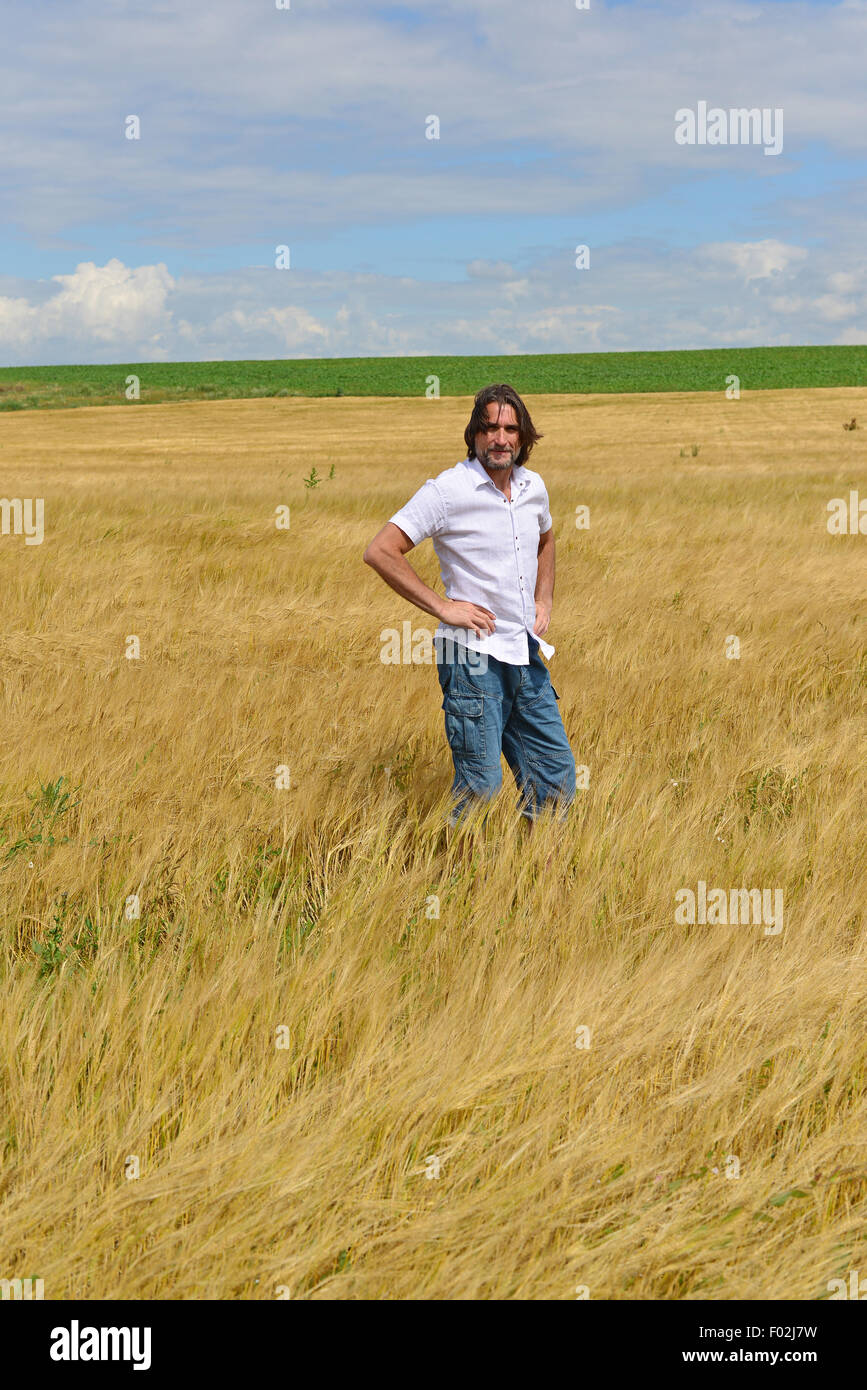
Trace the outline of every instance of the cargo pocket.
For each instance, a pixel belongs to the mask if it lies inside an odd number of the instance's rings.
[[[442,705],[445,715],[445,728],[447,740],[453,753],[474,759],[485,760],[485,734],[483,698],[458,694],[452,695],[446,694]]]

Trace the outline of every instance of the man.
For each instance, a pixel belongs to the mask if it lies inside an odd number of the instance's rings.
[[[464,460],[425,483],[402,509],[395,513],[367,547],[363,559],[401,596],[440,620],[436,640],[446,733],[454,763],[452,825],[468,807],[492,798],[502,784],[500,753],[504,754],[520,790],[520,811],[531,823],[540,807],[550,802],[565,810],[575,794],[575,763],[557,705],[557,697],[538,649],[550,657],[555,649],[542,640],[551,620],[556,548],[546,489],[540,476],[524,466],[539,435],[519,394],[509,385],[488,386],[477,395],[464,437],[468,453]],[[405,556],[426,538],[432,538],[447,596],[443,598],[421,580]]]

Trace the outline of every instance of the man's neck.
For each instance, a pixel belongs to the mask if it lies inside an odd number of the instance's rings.
[[[485,464],[481,464],[488,476],[497,488],[510,500],[511,493],[512,471],[512,465],[508,469],[502,468],[494,469],[488,468]]]

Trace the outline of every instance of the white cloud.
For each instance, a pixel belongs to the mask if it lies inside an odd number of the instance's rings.
[[[867,342],[867,319],[865,319],[863,327],[852,326],[842,331],[835,340],[837,345],[862,346]]]
[[[850,299],[845,299],[833,294],[826,294],[818,297],[813,303],[814,310],[822,319],[828,322],[837,322],[854,317],[859,311],[860,305]]]
[[[171,312],[167,308],[167,299],[176,284],[164,264],[128,268],[115,258],[102,267],[89,262],[81,263],[72,274],[52,276],[52,281],[62,287],[42,304],[35,304],[25,299],[0,298],[0,347],[14,351],[50,340],[65,339],[92,346],[114,345],[120,348],[134,347],[152,356],[161,349],[163,336],[171,329]]]
[[[273,5],[210,0],[205,7],[90,0],[55,8],[48,32],[31,0],[6,0],[0,91],[17,136],[4,145],[0,205],[9,222],[58,245],[76,240],[79,228],[126,216],[177,245],[270,238],[282,220],[296,230],[440,215],[616,207],[674,181],[724,169],[780,184],[784,166],[808,145],[829,144],[839,153],[863,154],[863,55],[867,21],[864,5],[789,4],[784,24],[779,6],[728,0],[609,7],[601,0],[584,12],[564,3],[532,6],[491,0],[443,0],[435,7],[418,6],[415,27],[400,24],[401,7],[330,0],[278,12]],[[723,106],[771,106],[785,109],[786,153],[770,161],[754,148],[677,147],[673,112],[701,97]],[[132,110],[143,122],[140,142],[123,138],[123,118]],[[441,141],[424,139],[424,121],[433,112],[443,121]],[[527,155],[517,167],[488,156],[505,150]]]
[[[305,353],[314,356],[328,345],[329,330],[311,314],[302,308],[290,305],[281,307],[272,306],[253,311],[237,308],[217,317],[211,327],[212,334],[236,345],[238,356],[244,355],[239,350],[251,343],[266,344],[278,355],[296,356]]]
[[[786,244],[776,240],[768,240],[751,243],[741,242],[715,243],[705,247],[702,254],[709,262],[731,267],[747,283],[773,276],[806,259],[808,254],[805,248]]]
[[[279,12],[274,5],[212,0],[205,6],[96,0],[54,6],[48,29],[32,0],[7,0],[0,63],[0,118],[15,135],[3,142],[0,217],[13,231],[0,250],[8,267],[24,242],[42,261],[42,281],[6,282],[0,304],[0,360],[39,361],[208,357],[687,347],[729,342],[824,341],[866,310],[859,183],[846,161],[863,155],[863,60],[867,7],[863,1],[769,5],[757,0],[660,0],[653,5],[502,4],[502,0],[449,0],[408,9],[403,0],[322,0]],[[681,147],[674,142],[674,112],[703,98],[715,105],[784,108],[786,153],[769,161],[754,147]],[[275,279],[272,248],[289,242],[298,271]],[[592,242],[592,269],[576,275],[567,250]],[[141,141],[124,139],[124,116],[141,116]],[[436,261],[438,280],[425,282],[405,272]],[[423,138],[429,113],[442,119],[441,140]],[[809,187],[816,172],[816,197],[796,196],[789,187]],[[319,269],[304,273],[305,251]]]
[[[808,303],[802,296],[794,295],[779,295],[769,299],[769,305],[773,312],[781,314],[792,314],[801,312],[807,307]]]
[[[854,272],[839,272],[829,275],[827,283],[830,292],[843,295],[850,295],[867,290],[867,273],[860,269]]]
[[[514,268],[508,262],[502,261],[493,262],[485,259],[474,259],[468,263],[466,268],[468,277],[475,279],[508,280],[514,273]]]
[[[162,264],[129,268],[115,258],[102,267],[88,262],[50,282],[4,281],[0,287],[0,357],[11,363],[315,357],[632,350],[797,343],[858,340],[848,325],[867,311],[867,290],[841,293],[842,284],[860,286],[857,246],[851,252],[852,268],[842,264],[839,249],[802,248],[777,241],[712,243],[692,251],[633,240],[596,249],[590,270],[577,272],[566,254],[546,252],[527,257],[519,280],[455,270],[454,278],[434,281],[384,273],[279,271],[275,267],[172,277]]]

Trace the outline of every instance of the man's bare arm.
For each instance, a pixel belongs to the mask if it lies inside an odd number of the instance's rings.
[[[493,632],[495,625],[494,614],[477,604],[441,597],[420,578],[406,559],[406,555],[414,546],[408,535],[389,521],[373,539],[365,550],[363,560],[399,595],[451,627],[473,630],[479,638],[486,632]]]
[[[539,636],[543,636],[549,627],[552,610],[555,572],[555,543],[553,526],[548,531],[542,534],[539,540],[537,577],[534,596],[536,608],[536,616],[532,632]]]

